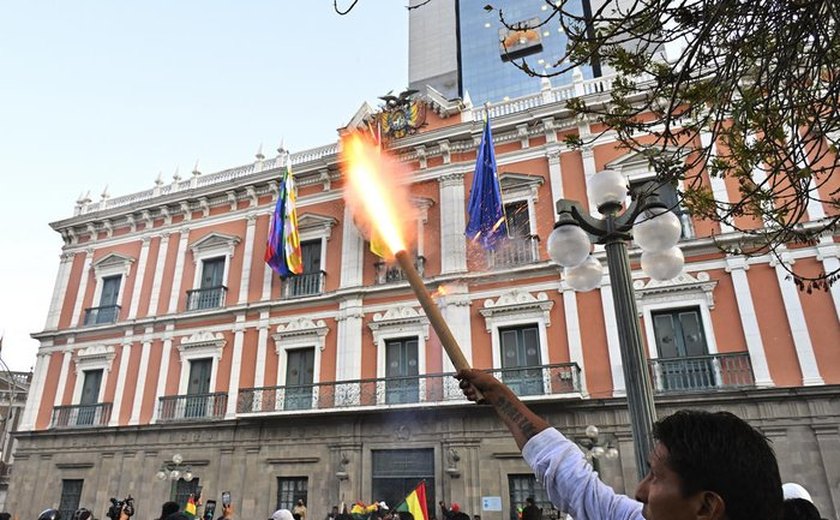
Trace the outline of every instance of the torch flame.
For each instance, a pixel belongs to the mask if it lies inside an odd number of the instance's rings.
[[[413,213],[405,188],[398,182],[402,170],[399,164],[386,153],[357,133],[352,133],[342,139],[342,152],[345,173],[348,183],[345,190],[345,199],[356,220],[368,234],[369,240],[375,229],[390,250],[391,257],[400,251],[407,250],[406,237],[400,225]]]

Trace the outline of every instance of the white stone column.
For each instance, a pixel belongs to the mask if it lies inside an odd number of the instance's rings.
[[[229,379],[227,405],[226,418],[231,419],[235,418],[236,414],[238,399],[239,387],[242,365],[242,354],[244,342],[245,320],[245,314],[238,314],[236,317],[236,322],[233,329],[234,335],[234,340],[230,373]]]
[[[70,326],[74,327],[78,326],[81,317],[83,304],[93,259],[93,248],[88,248],[85,253],[85,258],[80,278],[80,282],[76,298],[71,321]]]
[[[572,289],[563,281],[560,291],[563,295],[566,330],[570,361],[576,363],[580,368],[580,389],[583,396],[587,395],[586,373],[584,359],[583,348],[577,301],[576,292]]]
[[[129,421],[129,425],[135,425],[139,424],[145,389],[146,382],[148,378],[148,369],[150,354],[152,343],[151,336],[154,331],[153,327],[147,327],[145,331],[145,336],[143,339],[139,369],[135,379],[135,392],[133,401],[132,412]]]
[[[135,319],[138,311],[140,299],[145,277],[146,269],[148,261],[148,253],[151,240],[150,237],[143,237],[141,249],[138,262],[138,267],[136,272],[133,292],[129,310],[128,319]]]
[[[708,163],[706,167],[710,182],[710,186],[715,200],[722,203],[729,203],[729,197],[724,178],[711,175]],[[700,133],[701,146],[704,148],[710,148],[710,161],[715,158],[717,151],[716,143],[712,142],[712,136],[711,132],[706,131]],[[727,233],[734,230],[728,223],[720,222],[721,233]],[[726,213],[722,208],[718,208],[716,213],[721,217]]]
[[[62,253],[60,256],[60,262],[59,269],[57,274],[50,306],[45,326],[45,330],[52,330],[57,328],[59,321],[63,304],[65,297],[75,255],[74,253]]]
[[[120,363],[117,377],[114,401],[112,407],[111,417],[108,426],[118,426],[125,387],[132,346],[131,342],[126,338],[121,348]]]
[[[160,235],[160,242],[156,262],[148,312],[149,317],[158,315],[158,306],[161,287],[164,272],[170,234],[165,232]]]
[[[40,410],[44,386],[43,382],[48,371],[52,353],[40,351],[37,353],[33,376],[30,385],[30,390],[26,400],[24,411],[20,424],[19,431],[29,431],[33,430]],[[51,346],[51,343],[43,343],[42,347],[47,346]]]
[[[613,397],[620,397],[626,396],[626,387],[623,370],[620,345],[614,306],[614,302],[611,290],[611,285],[607,284],[603,284],[600,289],[604,322],[609,356],[613,387]],[[605,281],[610,279],[607,273],[604,277]]]
[[[755,383],[758,387],[773,387],[774,383],[771,377],[762,340],[746,271],[750,268],[744,256],[726,257],[726,271],[730,273],[746,344],[750,357]]]
[[[274,273],[268,263],[264,263],[263,280],[262,294],[261,301],[267,301],[271,299],[272,283],[274,277]]]
[[[817,260],[822,262],[823,266],[823,271],[828,274],[840,271],[840,247],[834,242],[830,236],[823,236],[817,246]],[[838,321],[840,321],[840,282],[836,282],[829,287]]]
[[[339,311],[336,318],[337,324],[337,348],[336,381],[356,380],[361,378],[362,333],[363,319],[362,300],[358,298],[349,298],[339,303]]]
[[[153,406],[153,414],[151,423],[156,423],[158,416],[160,398],[164,396],[168,377],[170,363],[174,325],[169,323],[166,328],[163,339],[163,343],[162,356],[159,369],[159,373]]]
[[[472,353],[472,347],[469,287],[465,284],[447,284],[447,294],[441,297],[438,302],[441,308],[441,312],[453,335],[461,348],[466,359],[471,366],[473,362]],[[448,355],[444,353],[442,371],[454,373],[455,369]]]
[[[251,270],[251,265],[253,261],[255,228],[257,217],[256,213],[252,213],[247,216],[246,238],[245,236],[242,273],[240,284],[238,304],[243,304],[247,303],[249,295],[249,290]]]
[[[64,351],[54,401],[54,407],[61,406],[66,388],[67,378],[69,371],[69,365],[73,355],[72,344],[68,341],[67,347],[71,349]]]
[[[441,265],[441,274],[446,274],[463,272],[467,270],[465,228],[466,230],[464,172],[445,175],[439,178],[440,201]]]
[[[266,311],[261,312],[258,327],[258,334],[254,383],[254,388],[260,388],[264,386],[265,367],[267,356],[269,325],[269,313]]]
[[[784,306],[803,378],[802,386],[820,385],[824,383],[819,371],[801,303],[798,290],[792,280],[786,279],[789,273],[778,259],[772,258],[771,264],[774,268],[783,300]],[[789,265],[794,264],[788,253],[782,253],[782,261]]]
[[[561,159],[561,150],[559,146],[550,148],[547,152],[547,156],[549,168],[549,179],[552,196],[552,209],[555,208],[557,200],[564,198],[564,189],[562,180]]]
[[[343,218],[343,225],[341,266],[340,283],[341,288],[361,286],[363,282],[364,254],[364,240],[355,225],[352,214],[349,207],[345,206]]]
[[[180,294],[183,275],[183,269],[185,260],[187,245],[189,237],[189,228],[183,227],[180,231],[180,239],[176,259],[176,263],[174,271],[173,281],[168,309],[168,314],[173,314],[178,312],[178,303]]]
[[[597,174],[597,168],[594,156],[594,149],[590,146],[586,146],[581,149],[581,155],[586,185],[586,190],[588,201],[589,210],[590,214],[600,217],[600,215],[597,208],[592,200],[589,187],[590,186],[592,177]]]

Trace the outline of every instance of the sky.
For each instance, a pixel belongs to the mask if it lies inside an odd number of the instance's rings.
[[[169,181],[177,168],[185,179],[198,161],[200,172],[209,173],[252,162],[261,143],[266,157],[272,157],[281,140],[294,152],[335,142],[336,129],[345,125],[365,101],[377,107],[377,97],[393,90],[398,93],[407,86],[408,0],[361,0],[348,16],[336,15],[331,0],[198,0],[123,2],[108,0],[0,0],[0,167],[0,334],[4,335],[1,357],[14,370],[30,370],[39,344],[28,335],[43,330],[59,264],[62,241],[48,223],[72,216],[75,201],[88,189],[95,202],[106,187],[112,197],[150,188],[160,172]]]

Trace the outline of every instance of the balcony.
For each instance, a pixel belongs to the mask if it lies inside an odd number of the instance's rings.
[[[318,271],[316,272],[304,273],[300,275],[295,275],[284,279],[282,287],[284,292],[282,294],[284,299],[321,294],[323,290],[324,279],[326,274],[324,271]]]
[[[407,280],[405,273],[401,267],[397,264],[391,264],[381,261],[374,264],[376,276],[376,283],[380,285],[403,281]],[[421,278],[424,274],[425,262],[425,256],[415,256],[415,260],[414,264]]]
[[[86,404],[54,407],[51,422],[51,429],[94,428],[107,426],[110,419],[111,413],[112,403],[99,403],[95,404]]]
[[[224,419],[227,407],[227,393],[209,393],[207,394],[193,394],[161,397],[159,401],[157,422],[176,422]]]
[[[654,388],[657,393],[664,394],[698,392],[719,389],[749,387],[754,385],[754,378],[748,353],[732,353],[664,359],[653,359],[648,361]]]
[[[539,238],[535,236],[523,237],[510,238],[497,242],[496,247],[488,251],[487,261],[489,269],[506,268],[530,264],[539,260]]]
[[[195,289],[187,291],[187,311],[219,308],[224,306],[226,297],[227,287],[223,286],[212,287]]]
[[[121,310],[120,305],[111,305],[107,306],[94,307],[85,309],[84,325],[88,326],[106,324],[112,324],[116,322]]]
[[[311,410],[330,411],[387,406],[407,407],[450,402],[467,402],[451,373],[404,377],[333,382],[298,386],[252,388],[240,390],[236,411],[241,414],[257,414]],[[490,372],[505,382],[519,395],[525,397],[570,395],[580,393],[580,369],[576,363],[567,363],[512,369],[495,369]]]

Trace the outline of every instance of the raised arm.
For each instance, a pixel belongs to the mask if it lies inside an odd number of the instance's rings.
[[[548,423],[533,412],[515,395],[513,391],[490,374],[485,372],[472,369],[458,371],[457,377],[460,381],[460,387],[468,399],[472,401],[478,401],[479,391],[484,398],[480,401],[490,404],[511,432],[518,446],[521,450],[533,436],[549,427]]]

